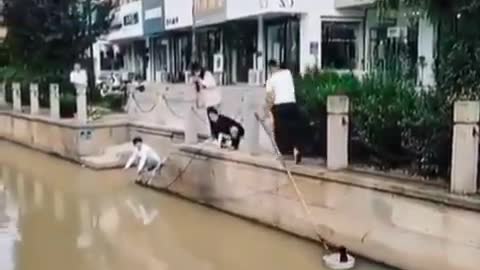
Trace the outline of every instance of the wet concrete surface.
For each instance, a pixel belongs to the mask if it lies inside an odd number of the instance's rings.
[[[88,170],[71,163],[0,141],[0,270],[36,270],[41,269],[56,270],[113,269],[117,270],[148,269],[204,270],[283,269],[323,270],[322,251],[318,245],[235,217],[164,194],[144,189],[130,182],[128,173],[121,171],[97,172]],[[356,269],[367,270],[391,269],[359,259]]]

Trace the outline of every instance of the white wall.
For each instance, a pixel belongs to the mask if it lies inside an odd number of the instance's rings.
[[[119,17],[122,22],[122,27],[119,29],[111,32],[108,36],[108,40],[114,41],[117,40],[127,39],[139,37],[142,37],[144,33],[143,24],[143,14],[142,1],[135,1],[130,3],[120,6],[118,13]],[[139,22],[134,25],[123,26],[123,20],[124,16],[133,13],[137,13],[139,17]],[[178,1],[180,0],[173,0]]]
[[[188,27],[192,25],[192,0],[165,0],[165,28],[168,30],[181,28]],[[174,19],[177,21],[174,25],[167,22],[172,19]]]

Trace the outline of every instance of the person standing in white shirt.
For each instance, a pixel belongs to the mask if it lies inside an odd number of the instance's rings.
[[[214,108],[218,110],[222,99],[220,90],[217,85],[215,78],[211,72],[202,67],[197,63],[193,63],[192,66],[193,81],[195,85],[195,89],[197,94],[197,104],[202,103],[202,106],[206,107],[207,109]]]
[[[135,137],[132,141],[134,147],[134,151],[126,164],[124,170],[129,169],[135,162],[137,165],[137,169],[138,177],[135,181],[142,181],[147,174],[150,174],[147,182],[151,181],[156,174],[158,170],[162,167],[165,162],[165,160],[162,161],[159,155],[149,146],[143,143],[143,139],[139,137]]]
[[[70,82],[76,87],[80,87],[78,86],[85,87],[85,89],[88,85],[88,78],[86,70],[82,69],[80,64],[75,62],[73,71],[70,74]]]
[[[193,63],[192,66],[193,81],[195,86],[196,94],[196,99],[197,107],[206,107],[207,112],[213,110],[219,112],[222,99],[221,92],[217,85],[215,78],[212,73],[205,69],[206,68],[201,67],[199,63]],[[213,126],[214,124],[210,118],[207,113],[207,118],[208,116],[211,138],[214,141],[214,135]]]
[[[276,143],[282,155],[292,154],[293,153],[296,164],[300,163],[302,158],[301,147],[301,142],[299,126],[301,122],[300,112],[296,103],[295,89],[293,77],[289,70],[280,68],[278,64],[275,60],[270,60],[268,64],[271,72],[271,77],[267,80],[266,87],[266,99],[265,116],[272,114],[274,125],[274,135]]]

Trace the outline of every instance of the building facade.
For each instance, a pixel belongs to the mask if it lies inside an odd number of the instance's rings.
[[[192,51],[192,29],[195,29],[197,59],[202,65],[216,74],[219,81],[226,84],[243,83],[251,83],[262,84],[266,76],[266,63],[273,58],[295,73],[303,73],[310,67],[343,71],[347,70],[361,73],[373,69],[390,67],[394,64],[411,66],[420,85],[429,85],[433,83],[434,27],[426,20],[420,17],[413,22],[408,10],[402,10],[390,18],[379,21],[373,0],[183,0],[137,0],[123,2],[118,8],[117,13],[121,27],[116,26],[109,36],[108,41],[119,45],[126,69],[132,72],[141,73],[149,80],[184,81],[189,66],[193,58]],[[402,63],[393,63],[394,59],[402,59]]]

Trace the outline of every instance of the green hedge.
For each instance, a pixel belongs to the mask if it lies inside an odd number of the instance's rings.
[[[408,81],[400,79],[395,75],[381,73],[369,74],[360,80],[352,74],[338,74],[334,72],[311,70],[302,77],[296,79],[297,97],[302,110],[310,121],[314,131],[315,137],[322,139],[310,141],[312,144],[323,145],[317,153],[325,156],[326,110],[326,100],[329,95],[344,94],[350,97],[351,109],[351,123],[350,150],[352,162],[360,162],[386,169],[401,168],[417,174],[428,176],[448,175],[448,170],[451,152],[451,109],[440,94],[435,91],[428,91],[415,89],[414,85]]]

